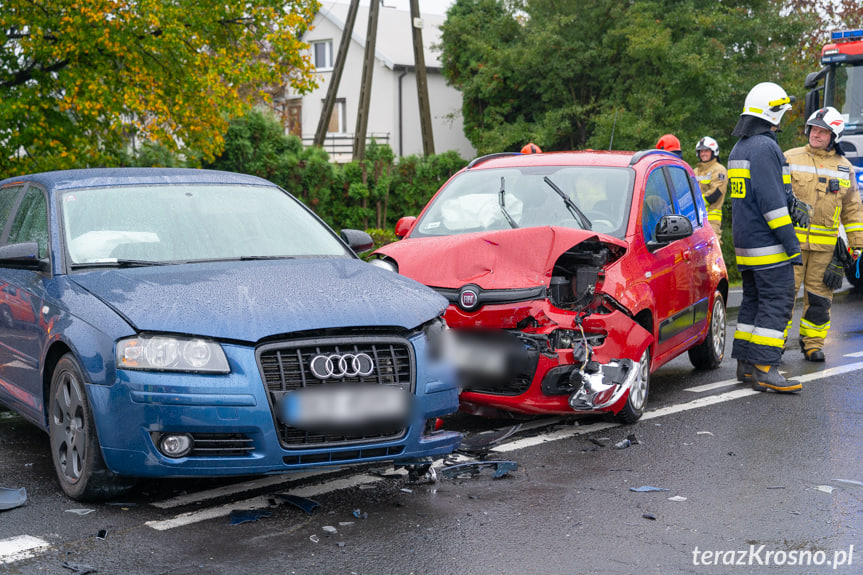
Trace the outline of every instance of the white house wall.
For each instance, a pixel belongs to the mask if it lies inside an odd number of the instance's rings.
[[[387,134],[389,143],[396,155],[423,154],[415,72],[411,70],[401,79],[402,93],[402,128],[399,130],[399,77],[403,72],[398,65],[394,71],[382,60],[376,57],[367,130],[368,136]],[[464,159],[474,158],[476,151],[464,135],[461,117],[461,93],[447,85],[440,71],[428,70],[427,75],[435,150],[436,154],[455,149]],[[352,137],[356,130],[365,47],[354,39],[350,43],[337,97],[345,100],[346,118],[344,136]],[[302,97],[302,133],[304,142],[310,144],[314,137],[333,71],[319,72],[320,88]],[[341,29],[330,20],[319,14],[315,21],[315,27],[302,38],[309,43],[322,40],[331,40],[334,61],[341,41]],[[355,33],[361,29],[363,38],[368,24],[361,10],[355,25]],[[383,43],[379,39],[388,31],[384,28],[378,28],[378,47]],[[334,161],[347,161],[350,157],[333,157]]]

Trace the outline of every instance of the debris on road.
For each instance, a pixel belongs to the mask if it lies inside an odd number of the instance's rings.
[[[25,488],[0,488],[0,510],[7,510],[22,506],[26,503],[27,497]]]
[[[67,561],[65,561],[61,564],[63,568],[68,569],[72,571],[72,575],[85,575],[98,572],[96,568],[88,565],[74,563]]]
[[[665,492],[670,491],[670,489],[652,486],[646,485],[637,488],[633,487],[630,487],[630,491],[642,493],[645,492]]]
[[[322,527],[322,530],[329,536],[331,536],[337,533],[337,528],[333,526],[327,525]]]
[[[495,445],[502,442],[521,430],[523,424],[519,423],[510,427],[485,431],[464,437],[459,447],[456,451],[471,454],[480,454],[485,453]]]
[[[95,509],[92,509],[81,508],[77,509],[68,509],[64,512],[76,514],[77,515],[82,516],[95,512]]]
[[[272,516],[272,512],[265,509],[253,509],[251,510],[231,510],[229,517],[231,525],[238,525],[247,522],[254,522],[261,518],[264,518]]]
[[[708,431],[699,431],[695,434],[698,435],[703,435],[714,436],[714,434],[712,432]]]
[[[680,496],[673,496],[668,498],[669,501],[680,502],[685,501],[688,499],[686,497]]]
[[[614,448],[619,449],[624,449],[629,447],[632,445],[639,445],[639,441],[635,435],[636,434],[630,434],[625,438],[614,445]]]
[[[320,506],[320,503],[311,499],[285,493],[278,493],[273,496],[292,505],[293,505],[310,515],[314,509]]]
[[[836,489],[835,487],[827,485],[819,485],[813,488],[814,490],[830,494]]]
[[[657,519],[655,515],[651,513],[645,513],[641,516],[644,518],[655,521]]]
[[[500,478],[506,475],[511,471],[516,471],[518,467],[517,463],[513,461],[486,461],[463,463],[441,469],[441,474],[445,477],[453,479],[467,479],[479,476],[483,469],[489,468],[493,468],[493,478]]]
[[[354,509],[352,513],[354,517],[362,519],[366,519],[368,518],[368,514],[367,512],[363,512],[358,508]]]

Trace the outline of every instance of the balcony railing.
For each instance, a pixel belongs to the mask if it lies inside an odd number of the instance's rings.
[[[353,157],[353,148],[354,136],[349,134],[343,135],[327,135],[325,139],[322,147],[330,156],[332,161],[346,162],[351,161]],[[366,148],[370,145],[373,140],[379,144],[390,144],[390,133],[373,133],[366,136]],[[314,141],[314,137],[304,137],[302,140],[304,146],[308,147],[313,145]]]

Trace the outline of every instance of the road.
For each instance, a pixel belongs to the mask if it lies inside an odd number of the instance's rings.
[[[486,464],[477,475],[444,476],[443,468],[459,462],[479,462],[475,452],[436,462],[437,481],[409,482],[404,475],[387,469],[333,470],[325,476],[286,476],[227,481],[151,481],[111,504],[80,505],[64,497],[54,481],[45,435],[20,419],[0,412],[0,487],[27,487],[28,504],[0,513],[0,573],[60,575],[88,566],[103,574],[154,575],[378,573],[508,574],[747,573],[863,573],[863,462],[858,454],[863,443],[863,396],[859,392],[863,364],[863,294],[846,291],[836,295],[826,364],[807,363],[795,349],[786,352],[782,370],[803,380],[804,392],[798,396],[759,393],[734,382],[735,363],[728,358],[717,371],[695,373],[684,356],[654,373],[648,411],[636,425],[620,426],[599,420],[541,419],[519,422],[455,416],[447,424],[468,431],[468,442],[485,444],[492,428],[512,435],[487,447]],[[308,514],[278,496],[286,493],[312,499],[320,505]],[[612,445],[632,435],[638,443],[618,450]],[[501,461],[515,462],[512,471]],[[728,335],[733,335],[733,310]],[[645,487],[663,491],[633,491]]]

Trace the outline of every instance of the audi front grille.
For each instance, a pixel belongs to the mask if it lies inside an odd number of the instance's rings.
[[[277,425],[281,445],[287,449],[304,449],[396,440],[407,432],[403,424],[377,429],[372,434],[354,435],[305,431],[280,422],[274,408],[286,393],[305,388],[324,388],[328,386],[379,385],[397,386],[414,394],[415,360],[412,346],[407,339],[397,337],[344,337],[272,343],[261,346],[256,353],[258,366],[267,389],[274,420]],[[372,361],[373,369],[369,372],[366,357]]]

